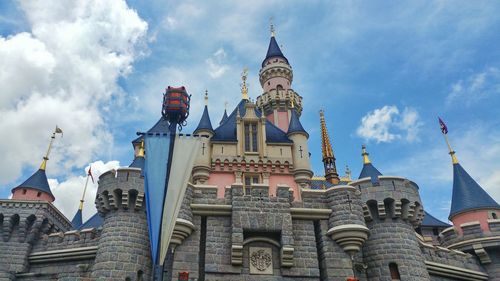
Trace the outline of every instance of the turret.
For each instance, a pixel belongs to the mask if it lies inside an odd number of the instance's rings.
[[[326,180],[335,185],[339,184],[340,180],[336,167],[335,158],[332,147],[327,130],[326,123],[323,110],[320,110],[320,122],[321,130],[322,152],[322,160],[324,165],[325,175]]]
[[[134,168],[121,168],[106,172],[99,177],[99,184],[95,203],[99,213],[103,218],[102,233],[98,243],[98,249],[92,271],[92,280],[102,276],[107,280],[115,281],[132,280],[149,280],[151,271],[151,260],[146,212],[144,198],[144,184],[140,169]]]
[[[205,105],[203,113],[199,123],[197,127],[194,132],[194,134],[203,135],[207,137],[201,138],[202,145],[200,150],[200,154],[196,158],[192,174],[193,178],[193,182],[197,184],[203,184],[208,180],[209,176],[211,161],[211,149],[210,138],[214,136],[214,132],[208,111],[208,91],[206,91],[205,96]]]
[[[48,149],[38,170],[30,177],[20,185],[12,189],[12,199],[17,200],[27,200],[44,201],[53,202],[55,198],[52,193],[49,185],[47,179],[46,172],[45,172],[47,163],[50,153],[56,134],[62,134],[62,130],[57,126],[51,137]]]
[[[262,95],[257,98],[257,106],[263,109],[264,116],[272,123],[281,129],[282,131],[287,132],[291,114],[291,108],[295,108],[299,117],[302,111],[302,98],[290,88],[293,80],[293,73],[292,68],[287,59],[283,54],[276,40],[275,35],[274,28],[271,24],[271,37],[267,53],[262,63],[262,67],[259,73],[259,77],[260,83],[264,91]],[[292,105],[293,101],[296,104]]]
[[[399,280],[431,280],[425,266],[425,262],[415,230],[421,223],[424,212],[419,194],[419,188],[416,183],[404,178],[395,176],[383,176],[370,162],[365,146],[363,146],[363,169],[359,179],[348,184],[361,191],[361,201],[363,205],[364,218],[367,226],[370,230],[370,235],[363,248],[363,258],[366,265],[366,272],[368,280],[395,280],[390,277],[400,276]]]
[[[290,125],[288,129],[287,135],[289,139],[293,140],[293,146],[292,153],[294,169],[294,176],[295,180],[299,186],[304,187],[309,187],[311,179],[313,175],[310,164],[310,159],[308,147],[307,142],[309,135],[304,129],[300,122],[298,114],[294,108],[292,108],[291,113]]]

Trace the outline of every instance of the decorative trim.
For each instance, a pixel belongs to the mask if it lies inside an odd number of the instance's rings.
[[[87,259],[94,259],[98,248],[97,246],[93,246],[89,247],[84,247],[68,249],[47,251],[41,252],[37,252],[33,253],[28,256],[28,260],[30,264],[43,263],[48,263],[62,261],[69,261]]]
[[[341,246],[346,253],[353,255],[360,251],[361,247],[367,239],[370,231],[366,226],[355,224],[348,224],[344,225],[340,225],[332,228],[328,230],[327,235],[331,237],[335,242]]]
[[[299,208],[290,208],[290,212],[292,217],[292,219],[329,219],[330,215],[333,211],[330,209],[319,209]]]
[[[216,216],[231,216],[232,214],[232,205],[228,205],[208,204],[190,204],[191,208],[194,215]]]
[[[425,261],[426,266],[429,274],[434,275],[455,278],[462,280],[468,280],[472,281],[487,280],[489,279],[487,274],[482,272],[466,269],[460,267],[452,266],[440,263],[437,263],[429,261]]]
[[[478,238],[464,241],[449,245],[450,246],[446,246],[451,249],[456,248],[460,248],[473,245],[474,244],[484,242],[500,242],[500,236],[493,236],[495,237],[490,237]]]
[[[281,247],[280,243],[275,240],[265,237],[260,236],[258,237],[254,237],[245,239],[243,242],[243,246],[249,243],[256,242],[265,242],[273,245],[279,248]]]
[[[195,227],[193,223],[187,220],[178,218],[177,217],[176,221],[172,235],[170,242],[170,244],[174,244],[174,246],[180,245],[185,239],[191,235],[191,234],[195,229]]]

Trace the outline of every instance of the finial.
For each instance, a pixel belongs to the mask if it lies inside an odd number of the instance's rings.
[[[227,110],[228,103],[226,100],[224,103],[224,109]]]
[[[144,157],[145,154],[144,149],[144,140],[141,140],[140,146],[136,157]]]
[[[241,74],[242,82],[241,87],[242,99],[249,100],[248,92],[248,88],[247,87],[246,82],[248,75],[248,69],[246,66],[243,70],[243,71]]]
[[[273,17],[271,17],[270,20],[270,27],[271,37],[275,37],[275,31],[273,23]]]
[[[290,100],[290,106],[293,110],[294,106],[295,108],[294,103],[294,98],[292,95],[292,98]]]
[[[345,170],[345,174],[347,179],[350,180],[351,180],[351,171],[348,165],[346,165]]]
[[[362,148],[363,164],[367,164],[371,163],[371,162],[368,156],[370,154],[366,151],[366,147],[363,143]]]
[[[445,139],[445,141],[449,150],[449,153],[452,159],[452,164],[458,164],[459,162],[455,154],[455,152],[452,148],[450,144],[447,136],[448,130],[446,125],[442,119],[438,117],[440,128]]]
[[[204,101],[205,99],[205,105],[208,106],[208,91],[206,88],[205,93]]]
[[[81,211],[83,208],[84,201],[87,187],[89,179],[90,178],[92,178],[92,182],[94,183],[94,181],[91,170],[91,164],[87,173],[86,183],[85,184],[83,193],[80,201],[79,210]]]
[[[61,133],[59,134],[63,134],[63,131],[56,125],[55,131],[53,133],[51,137],[51,140],[48,147],[46,154],[43,158],[43,160],[41,164],[39,169],[41,170],[45,170],[46,168],[47,161],[49,160],[49,157],[52,145],[55,138],[55,135]]]

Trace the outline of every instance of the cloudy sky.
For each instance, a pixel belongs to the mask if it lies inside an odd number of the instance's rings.
[[[231,110],[240,99],[239,74],[245,66],[249,68],[249,86],[252,99],[261,93],[258,72],[269,42],[269,18],[275,23],[278,42],[294,69],[294,88],[304,99],[303,125],[310,133],[309,143],[315,174],[322,174],[318,110],[324,108],[340,174],[348,164],[356,178],[361,168],[360,145],[366,143],[373,163],[383,174],[408,177],[419,184],[425,209],[443,220],[447,219],[451,199],[452,173],[451,161],[437,122],[438,115],[448,124],[450,140],[462,165],[496,200],[500,201],[500,39],[500,3],[493,1],[415,1],[410,3],[351,1],[240,1],[97,1],[99,0],[0,1],[0,123],[2,155],[0,159],[0,198],[10,197],[10,191],[38,168],[56,124],[64,130],[64,137],[57,139],[46,171],[58,206],[70,219],[76,210],[90,162],[96,176],[114,167],[128,165],[133,157],[131,144],[136,132],[149,129],[160,116],[162,92],[167,85],[184,85],[193,96],[191,116],[185,132],[191,132],[197,124],[203,104],[203,92],[208,89],[210,114],[214,125],[221,119],[225,101]],[[94,213],[95,184],[87,195],[84,219]]]

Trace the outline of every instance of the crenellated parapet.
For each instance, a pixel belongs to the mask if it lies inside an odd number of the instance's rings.
[[[302,103],[302,97],[298,93],[291,89],[272,89],[265,92],[256,98],[256,103],[259,108],[263,108],[265,115],[268,115],[279,109],[283,110],[284,109],[288,110],[291,109],[291,101],[293,101],[293,105],[300,117],[303,108]]]
[[[108,171],[100,176],[99,181],[99,185],[95,202],[98,212],[104,215],[111,211],[120,209],[125,210],[133,210],[137,211],[141,210],[145,210],[144,193],[144,181],[141,175],[141,170],[134,168],[119,168],[121,169]]]
[[[357,187],[361,191],[361,195],[363,203],[363,209],[365,221],[369,222],[374,221],[379,221],[389,219],[400,219],[411,224],[414,227],[419,226],[423,220],[424,212],[419,193],[419,188],[415,183],[405,178],[389,176],[378,176],[378,182],[374,183],[370,178],[367,178],[351,182],[349,185]]]

